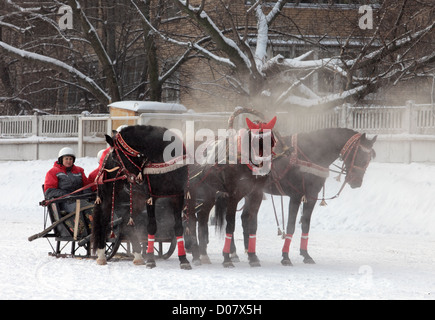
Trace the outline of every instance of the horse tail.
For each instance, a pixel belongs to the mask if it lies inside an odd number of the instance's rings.
[[[218,229],[221,232],[224,226],[226,214],[227,210],[228,198],[225,194],[219,193],[218,193],[216,197],[215,206],[215,217],[216,217],[215,221],[215,225]]]

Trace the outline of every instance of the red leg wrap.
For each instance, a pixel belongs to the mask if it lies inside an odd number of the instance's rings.
[[[230,250],[232,238],[232,234],[226,234],[225,237],[225,241],[223,251],[225,253],[230,253]]]
[[[186,253],[184,244],[184,240],[183,236],[178,236],[180,237],[177,237],[178,256],[182,256],[186,255]]]
[[[248,253],[255,253],[256,251],[256,235],[254,234],[250,234],[249,237],[248,249]]]
[[[154,251],[154,246],[155,236],[153,235],[148,235],[148,240],[147,253],[153,253]]]
[[[285,236],[285,240],[284,245],[282,251],[283,252],[287,253],[289,252],[289,248],[292,240],[292,236],[294,235],[291,234],[286,234]]]
[[[302,233],[301,238],[301,242],[300,249],[303,250],[307,250],[308,241],[309,235],[308,237],[308,233]]]

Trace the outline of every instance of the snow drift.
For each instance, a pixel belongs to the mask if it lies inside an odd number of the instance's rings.
[[[195,267],[190,271],[180,270],[175,254],[167,260],[157,262],[157,268],[150,270],[134,265],[129,261],[109,262],[108,266],[97,266],[94,260],[58,259],[48,256],[49,246],[44,238],[28,243],[27,237],[43,230],[43,208],[37,204],[43,199],[41,187],[45,174],[53,164],[54,160],[0,162],[0,299],[151,299],[383,299],[434,299],[435,291],[435,164],[392,164],[370,163],[361,189],[350,189],[347,185],[338,199],[327,201],[327,207],[316,207],[313,214],[308,251],[317,263],[313,265],[304,265],[298,253],[300,230],[295,233],[290,251],[293,267],[283,267],[280,263],[282,240],[277,234],[277,227],[269,194],[262,205],[259,214],[259,227],[257,237],[257,252],[262,264],[261,268],[250,268],[242,251],[242,232],[238,218],[235,237],[241,260],[234,269],[225,269],[221,266],[223,237],[211,228],[209,250],[212,264]],[[97,165],[96,158],[81,158],[76,161],[89,174]],[[334,196],[340,186],[333,175],[327,180],[326,197]],[[282,226],[280,198],[275,196],[279,224]],[[287,217],[288,198],[284,198],[284,210]]]

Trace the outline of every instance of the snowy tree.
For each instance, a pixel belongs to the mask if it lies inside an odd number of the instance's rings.
[[[286,5],[292,1],[245,1],[240,13],[240,1],[193,1],[173,0],[180,9],[201,32],[196,39],[204,39],[191,45],[205,57],[227,70],[225,75],[229,88],[246,97],[246,103],[256,106],[272,105],[276,108],[284,106],[315,107],[330,107],[339,105],[344,102],[355,101],[390,85],[417,77],[432,76],[435,59],[435,51],[433,46],[435,22],[435,4],[430,0],[414,2],[405,0],[399,1],[386,0],[372,6],[365,6],[372,11],[358,13],[359,4],[352,6],[354,14],[350,16],[337,10],[338,5],[319,4],[320,8],[328,11],[330,18],[327,22],[341,30],[328,37],[326,30],[316,38],[311,37],[310,30],[303,30],[303,26],[297,24],[293,29],[297,32],[288,32],[289,26],[296,23],[295,10],[286,10]],[[285,57],[281,54],[273,54],[271,47],[290,41],[297,42],[302,46],[308,44],[313,48],[291,58]],[[338,80],[339,85],[329,92],[319,92],[309,85],[316,76],[318,80],[321,74],[328,74]],[[322,49],[327,41],[336,41],[339,51],[320,58],[315,56],[315,49]],[[312,1],[294,1],[289,8],[297,8],[299,3]],[[372,19],[370,25],[363,19]],[[315,20],[312,24],[321,23]],[[360,4],[368,3],[362,0]]]
[[[186,54],[181,54],[180,59],[165,61],[159,58],[149,26],[140,22],[141,15],[146,18],[152,28],[158,28],[166,22],[162,17],[167,7],[162,5],[165,1],[155,1],[153,8],[148,1],[142,1],[134,7],[129,0],[120,0],[115,2],[108,0],[88,1],[84,0],[52,1],[31,1],[9,0],[1,5],[0,32],[0,78],[3,85],[3,96],[0,100],[13,106],[9,113],[18,113],[55,104],[51,109],[55,112],[62,112],[67,105],[80,104],[87,106],[96,106],[96,111],[105,111],[108,103],[121,100],[132,99],[142,100],[147,99],[160,101],[162,97],[162,88],[186,58]],[[43,91],[46,95],[37,100]],[[155,18],[150,18],[152,11]],[[43,103],[48,105],[37,105]]]
[[[266,105],[272,110],[288,110],[294,107],[305,108],[328,108],[347,102],[353,102],[395,85],[418,78],[434,79],[435,50],[433,50],[435,21],[435,4],[432,0],[336,1],[300,1],[160,0],[97,0],[30,1],[8,0],[0,5],[0,82],[3,88],[0,100],[14,106],[14,114],[37,107],[34,96],[46,94],[41,100],[59,112],[73,100],[72,91],[87,106],[94,105],[105,106],[111,101],[130,99],[161,100],[165,86],[182,93],[181,102],[187,104],[198,95],[195,105],[213,105],[216,111],[220,102],[230,110],[236,105],[259,107]],[[66,4],[72,9],[73,29],[60,27],[60,22],[67,23],[59,9]]]

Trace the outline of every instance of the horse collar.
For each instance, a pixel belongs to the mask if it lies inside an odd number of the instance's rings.
[[[298,134],[293,134],[291,140],[291,145],[293,149],[290,155],[289,165],[290,167],[294,165],[298,166],[301,172],[309,173],[326,179],[329,175],[329,169],[316,164],[311,161],[301,150],[298,145]],[[300,154],[302,158],[299,157]]]

